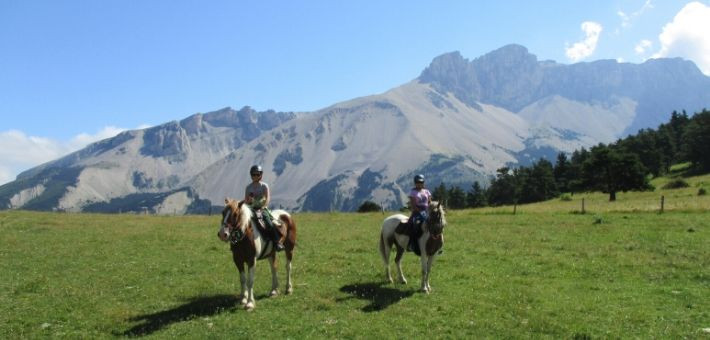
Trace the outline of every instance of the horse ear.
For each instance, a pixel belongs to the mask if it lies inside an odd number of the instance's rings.
[[[229,204],[230,200],[228,197],[225,197],[225,201],[224,199],[225,204]]]
[[[441,206],[441,201],[439,201],[437,205],[437,209],[439,209]]]

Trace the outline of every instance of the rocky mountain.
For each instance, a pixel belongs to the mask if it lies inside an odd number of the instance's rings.
[[[390,208],[403,207],[413,174],[424,173],[430,187],[442,182],[466,187],[474,181],[486,182],[500,166],[520,164],[602,142],[610,142],[642,128],[654,127],[666,121],[673,110],[698,111],[710,105],[710,80],[691,62],[680,59],[656,59],[638,65],[607,60],[568,65],[539,60],[520,45],[509,45],[470,61],[455,52],[436,57],[417,79],[381,94],[353,99],[314,112],[298,113],[257,112],[247,107],[238,111],[226,109],[143,130],[129,131],[23,173],[17,180],[0,187],[0,207],[84,211],[149,211],[159,213],[203,212],[228,196],[240,198],[249,179],[247,171],[252,164],[262,164],[273,192],[272,205],[295,210],[354,210],[365,200],[372,200]]]
[[[238,111],[228,108],[205,114],[195,114],[181,121],[175,121],[142,130],[126,131],[114,137],[92,144],[85,148],[54,161],[36,167],[20,174],[15,181],[0,186],[0,207],[45,210],[55,209],[73,211],[140,211],[147,210],[160,213],[177,213],[209,208],[209,202],[200,201],[194,191],[184,185],[208,165],[220,160],[230,153],[269,130],[295,117],[295,114],[270,111],[259,112],[246,107]]]

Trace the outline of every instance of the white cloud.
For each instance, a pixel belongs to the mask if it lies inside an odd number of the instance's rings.
[[[603,30],[602,26],[598,23],[590,21],[581,23],[581,30],[585,32],[585,37],[582,41],[575,43],[570,47],[566,47],[566,55],[571,61],[576,62],[589,56],[595,51],[601,31]]]
[[[642,7],[638,10],[630,14],[626,14],[625,12],[621,10],[617,11],[617,15],[621,18],[622,22],[621,23],[622,28],[626,28],[630,26],[634,20],[642,15],[646,10],[653,9],[654,6],[651,0],[646,0]]]
[[[121,132],[125,131],[126,129],[116,127],[112,126],[107,126],[102,129],[94,135],[90,135],[85,133],[82,133],[72,138],[67,144],[71,149],[76,150],[80,149],[89,144],[94,142],[115,136]]]
[[[0,185],[11,181],[15,179],[15,177],[10,169],[3,166],[0,166]]]
[[[635,51],[638,55],[642,55],[646,53],[646,51],[652,47],[653,43],[649,40],[644,39],[639,42],[635,47]]]
[[[704,4],[696,1],[687,4],[677,13],[672,22],[665,25],[662,32],[659,36],[659,40],[661,45],[660,50],[652,56],[652,58],[669,57],[682,57],[694,61],[704,74],[710,75],[710,6]]]
[[[22,131],[12,130],[0,132],[0,185],[8,182],[14,180],[19,173],[32,167],[54,160],[72,152],[80,149],[91,143],[114,136],[127,129],[112,126],[108,126],[93,134],[82,133],[76,136],[67,141],[59,141],[48,138],[25,135]]]

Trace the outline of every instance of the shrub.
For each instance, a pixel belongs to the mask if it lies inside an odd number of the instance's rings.
[[[674,189],[690,187],[688,183],[681,179],[676,179],[665,184],[662,188],[665,189]]]
[[[707,194],[706,189],[704,188],[700,188],[698,191],[698,196],[703,196]]]
[[[600,224],[604,223],[604,221],[602,217],[602,216],[599,215],[595,215],[594,218],[593,224]]]
[[[563,201],[572,201],[572,197],[568,194],[563,194],[560,196],[560,200]]]
[[[371,201],[364,201],[358,209],[357,212],[377,212],[382,210],[381,206]]]

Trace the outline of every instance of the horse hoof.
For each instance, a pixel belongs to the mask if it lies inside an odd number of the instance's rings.
[[[255,307],[254,303],[249,302],[249,303],[246,304],[244,308],[245,308],[246,311],[253,311],[253,310]]]
[[[245,306],[247,303],[247,298],[243,298],[240,300],[240,304],[243,306]]]
[[[278,295],[278,290],[275,289],[271,291],[269,295],[271,297],[279,296]]]
[[[293,293],[293,289],[294,288],[291,287],[287,288],[286,293],[288,295],[292,294]]]

